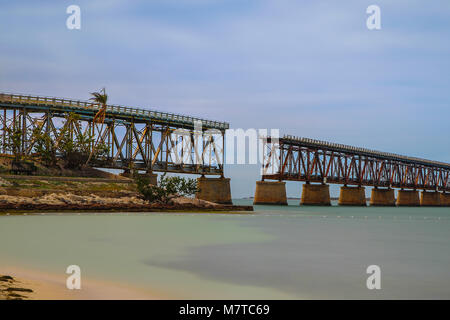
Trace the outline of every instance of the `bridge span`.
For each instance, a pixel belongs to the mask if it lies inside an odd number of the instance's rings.
[[[329,184],[342,184],[339,200],[339,205],[366,205],[365,186],[373,187],[370,201],[371,205],[446,206],[450,206],[450,164],[411,157],[311,139],[286,136],[281,138],[263,137],[264,155],[262,181],[257,181],[255,196],[255,204],[286,204],[285,181],[305,181],[302,191],[301,204],[310,205],[330,205]],[[397,199],[395,199],[394,188],[399,188]],[[422,190],[420,196],[418,190]]]
[[[199,179],[201,192],[198,198],[224,203],[231,203],[229,179],[224,178],[223,162],[224,158],[224,135],[229,126],[226,122],[214,121],[183,115],[132,107],[113,105],[107,105],[106,110],[102,110],[102,106],[92,102],[61,98],[4,93],[0,93],[0,152],[5,156],[13,156],[23,158],[39,157],[37,145],[38,137],[47,139],[49,146],[53,148],[57,157],[62,157],[65,151],[63,142],[69,140],[75,145],[81,145],[83,152],[90,155],[86,163],[90,166],[124,170],[126,175],[134,171],[145,171],[155,184],[156,178],[155,172],[167,172],[202,175]],[[217,178],[205,178],[208,174]],[[102,117],[97,116],[103,111]]]

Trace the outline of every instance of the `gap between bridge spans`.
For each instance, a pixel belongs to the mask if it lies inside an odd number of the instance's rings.
[[[206,158],[213,158],[219,167],[216,173],[223,172],[223,164],[253,164],[262,163],[264,175],[269,171],[281,173],[283,167],[277,159],[284,160],[286,140],[296,140],[297,146],[313,149],[331,151],[342,155],[351,154],[365,157],[411,164],[417,164],[428,167],[450,169],[450,165],[445,163],[403,156],[304,138],[300,139],[289,136],[279,137],[279,129],[271,129],[268,137],[268,129],[229,129],[228,123],[200,119],[186,116],[136,108],[108,105],[106,110],[107,114],[113,121],[118,120],[117,125],[131,125],[133,130],[128,130],[129,137],[124,137],[121,143],[113,133],[111,147],[117,147],[116,154],[111,155],[116,160],[123,161],[122,165],[130,161],[134,161],[142,155],[141,161],[146,167],[165,163],[169,160],[177,165],[188,163],[204,165]],[[76,101],[60,98],[31,96],[0,93],[0,103],[5,112],[3,119],[3,131],[9,126],[23,125],[34,129],[38,124],[38,119],[30,119],[30,115],[38,113],[47,113],[47,121],[53,116],[62,118],[62,114],[68,110],[83,114],[83,121],[92,122],[91,116],[98,108],[90,102]],[[164,136],[168,144],[165,149],[161,151],[162,140],[157,150],[145,150],[157,146],[145,136],[147,128],[142,132],[133,127],[139,123],[145,125],[148,121],[153,122],[159,126],[155,132],[170,131],[169,135]],[[436,177],[432,171],[425,174],[418,171],[416,178],[410,169],[406,175],[406,185],[413,187],[418,183],[411,183],[412,178],[426,180],[428,189],[438,179],[441,183],[444,178],[440,176]],[[326,168],[322,168],[318,159],[312,159],[313,170],[322,169],[322,178],[333,182],[333,178],[323,174]],[[25,137],[20,146],[25,153],[31,150],[26,146],[32,142]],[[17,117],[7,123],[6,110],[17,112]],[[188,127],[191,134],[191,139],[183,139],[187,132],[179,127]],[[291,161],[289,152],[287,158],[291,163],[284,162],[285,167],[295,167],[296,163]],[[162,159],[162,152],[172,155],[173,159]],[[172,132],[179,135],[180,141],[172,140]],[[351,162],[348,168],[355,171],[359,170]],[[204,139],[200,144],[198,138],[200,131]],[[313,172],[307,172],[307,178],[314,178]],[[183,143],[192,146],[189,150],[182,147]],[[50,127],[50,133],[55,132],[56,128]],[[192,134],[197,132],[196,139],[192,139]],[[43,128],[46,124],[42,122],[39,128]],[[156,130],[153,126],[148,131]],[[315,155],[320,159],[320,152]],[[389,166],[382,166],[386,171]],[[155,155],[159,155],[160,159],[156,159]],[[188,154],[194,155],[188,158]],[[161,165],[160,169],[166,168]]]
[[[85,131],[88,126],[94,127],[89,132],[93,134],[95,143],[108,143],[110,151],[106,158],[114,163],[108,166],[112,168],[126,169],[129,163],[135,164],[137,169],[186,173],[223,174],[223,164],[262,164],[264,156],[260,138],[269,132],[272,137],[279,136],[279,129],[229,129],[229,123],[201,119],[183,115],[144,109],[113,105],[106,105],[105,117],[100,126],[96,125],[95,116],[101,107],[95,103],[62,98],[0,93],[0,104],[3,108],[3,131],[10,127],[38,129],[43,133],[51,135],[58,148],[59,130]],[[33,139],[25,135],[21,144],[21,154],[31,155],[33,147]],[[83,124],[69,123],[66,114],[76,113]],[[206,171],[202,168],[209,161]],[[183,170],[172,166],[184,166]],[[8,139],[4,132],[2,140]],[[39,114],[45,115],[39,119]],[[161,139],[157,140],[156,133]],[[97,146],[93,146],[94,152]]]
[[[174,142],[170,151],[174,160],[179,164],[196,163],[204,163],[204,154],[206,147],[211,146],[218,154],[223,156],[219,162],[229,165],[240,164],[263,164],[265,159],[264,148],[264,140],[269,135],[274,142],[278,138],[280,130],[276,129],[234,128],[228,129],[224,132],[217,129],[211,129],[203,130],[202,122],[198,121],[194,121],[194,131],[180,128],[173,131],[172,136]],[[189,154],[182,152],[188,149],[192,149],[194,154],[194,158]],[[201,143],[206,140],[206,144]]]

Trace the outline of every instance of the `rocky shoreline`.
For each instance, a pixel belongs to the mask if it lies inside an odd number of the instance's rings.
[[[198,199],[185,198],[181,197],[172,199],[169,203],[165,204],[161,203],[150,203],[136,196],[116,198],[101,197],[97,195],[93,194],[85,196],[76,195],[71,193],[52,193],[37,197],[25,197],[5,195],[0,195],[0,212],[17,211],[132,211],[147,212],[170,211],[217,211],[221,212],[232,211],[253,211],[253,206],[240,206],[219,204]]]

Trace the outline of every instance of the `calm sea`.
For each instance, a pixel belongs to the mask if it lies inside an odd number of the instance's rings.
[[[80,265],[84,277],[118,282],[155,290],[179,298],[233,298],[276,299],[320,298],[343,299],[352,298],[371,299],[450,298],[450,208],[310,207],[299,207],[297,201],[291,201],[289,206],[255,206],[255,214],[216,214],[132,213],[112,214],[104,213],[58,214],[18,216],[0,216],[0,263],[48,272],[64,274],[67,265]],[[378,265],[381,270],[381,290],[368,290],[366,286],[368,265]],[[250,200],[235,200],[234,204],[250,204]]]

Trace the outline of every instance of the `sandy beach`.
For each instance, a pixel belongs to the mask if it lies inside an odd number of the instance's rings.
[[[156,299],[168,299],[168,297],[146,290],[132,287],[127,285],[82,278],[81,290],[70,290],[66,288],[66,280],[68,275],[64,274],[59,275],[41,272],[39,271],[9,266],[0,266],[0,276],[9,276],[14,278],[14,282],[9,286],[17,288],[31,289],[33,292],[24,291],[14,292],[21,295],[23,300],[133,300]],[[0,300],[6,298],[0,292]]]

